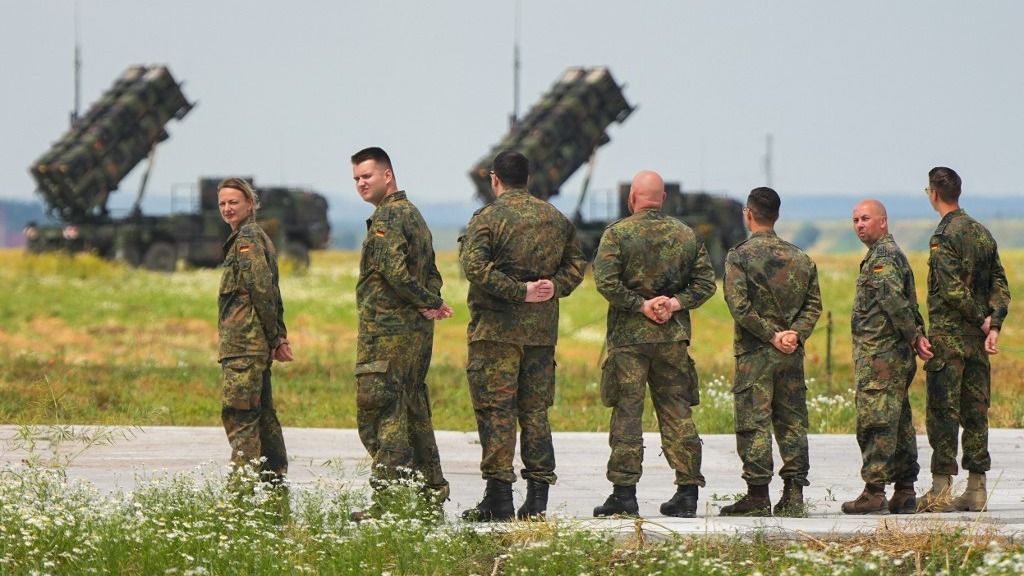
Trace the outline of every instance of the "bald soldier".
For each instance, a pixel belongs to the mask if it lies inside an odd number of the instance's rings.
[[[653,171],[638,172],[629,191],[628,205],[632,215],[609,225],[603,233],[594,263],[594,279],[598,290],[609,302],[606,343],[609,354],[604,364],[601,388],[602,402],[611,409],[610,438],[611,453],[607,467],[607,477],[614,489],[604,504],[595,508],[594,516],[637,515],[636,485],[641,476],[643,455],[642,419],[646,387],[649,386],[662,438],[662,451],[675,473],[676,494],[659,509],[666,516],[695,517],[699,486],[706,484],[701,472],[701,442],[692,418],[691,406],[699,403],[699,389],[693,361],[688,355],[691,327],[689,311],[702,305],[716,290],[715,277],[706,248],[691,228],[660,210],[666,196],[663,179]]]
[[[908,392],[916,371],[915,353],[925,360],[932,356],[930,343],[924,335],[924,323],[918,307],[913,272],[907,259],[889,232],[886,210],[878,200],[868,199],[859,203],[853,210],[853,224],[855,231],[868,250],[860,265],[851,319],[856,388],[857,438],[863,461],[861,472],[866,487],[855,500],[843,503],[842,512],[849,514],[913,514],[916,510],[915,484],[919,470],[915,435]],[[892,499],[886,500],[885,484],[895,483]]]

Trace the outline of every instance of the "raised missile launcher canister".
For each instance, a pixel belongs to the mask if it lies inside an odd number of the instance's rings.
[[[168,137],[164,127],[173,119],[182,119],[192,108],[166,66],[132,66],[126,70],[73,127],[33,164],[30,170],[52,215],[67,223],[90,222],[107,215],[107,199],[127,174],[148,155],[153,146]]]
[[[558,194],[560,186],[581,166],[589,159],[595,149],[609,141],[605,129],[614,122],[622,122],[633,110],[606,67],[570,67],[562,76],[492,150],[474,165],[469,174],[477,189],[477,197],[486,203],[494,200],[489,173],[494,156],[504,149],[516,149],[529,157],[532,166],[530,194],[545,199]]]

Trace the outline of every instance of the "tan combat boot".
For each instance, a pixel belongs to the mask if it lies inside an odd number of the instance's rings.
[[[863,514],[882,515],[889,514],[888,502],[885,496],[885,488],[884,484],[866,483],[863,491],[855,500],[844,502],[841,507],[843,513],[848,514]]]
[[[978,512],[984,510],[987,504],[986,477],[985,473],[970,472],[969,474],[967,487],[963,494],[953,500],[952,504],[956,510]]]
[[[952,512],[957,510],[952,506],[951,486],[951,476],[943,474],[933,474],[933,483],[931,489],[918,500],[917,507],[917,512]]]

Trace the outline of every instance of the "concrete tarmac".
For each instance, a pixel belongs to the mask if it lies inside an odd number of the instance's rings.
[[[860,452],[853,435],[813,435],[809,437],[811,469],[805,498],[809,504],[808,518],[726,518],[718,516],[719,509],[745,490],[733,435],[705,435],[702,471],[708,484],[700,493],[697,519],[666,518],[658,513],[659,504],[672,496],[674,474],[660,454],[660,440],[656,433],[645,434],[645,470],[637,490],[644,530],[652,537],[669,533],[702,534],[748,534],[755,531],[780,538],[850,537],[883,529],[905,531],[956,529],[995,533],[1014,538],[1024,538],[1024,429],[991,429],[990,450],[994,468],[987,474],[990,499],[988,512],[873,516],[846,516],[840,511],[841,502],[855,498],[862,489]],[[69,477],[85,479],[104,490],[131,490],[138,478],[166,471],[173,473],[228,462],[229,450],[223,429],[212,427],[146,427],[130,439],[90,448],[74,459],[68,470]],[[573,520],[584,526],[627,533],[636,529],[633,520],[592,519],[592,508],[602,503],[612,489],[605,477],[605,466],[609,451],[606,433],[554,433],[558,480],[550,492],[549,515]],[[314,482],[317,477],[337,477],[338,466],[354,487],[366,487],[368,462],[356,430],[338,429],[285,428],[284,434],[290,457],[289,479],[297,491]],[[480,446],[475,432],[439,431],[437,437],[444,472],[451,485],[451,499],[445,510],[455,520],[461,510],[473,506],[483,494],[484,483],[479,474]],[[919,495],[930,486],[929,462],[931,453],[925,436],[917,437],[922,470],[917,487]],[[0,466],[17,464],[25,455],[8,449],[0,451]],[[522,502],[526,484],[521,480],[514,485],[516,506]],[[775,477],[770,487],[773,503],[780,496],[782,481]],[[14,426],[0,426],[0,438],[11,438],[17,430]],[[958,492],[966,484],[966,471],[953,479]],[[483,525],[484,529],[502,528]]]

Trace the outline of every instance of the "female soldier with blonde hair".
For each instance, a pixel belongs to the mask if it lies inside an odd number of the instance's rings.
[[[219,313],[219,360],[222,366],[222,420],[232,451],[231,461],[236,468],[255,461],[263,480],[280,482],[287,471],[287,455],[280,424],[273,405],[270,368],[273,360],[287,362],[293,359],[283,319],[283,305],[278,284],[279,278],[275,249],[271,240],[254,219],[260,203],[251,185],[242,178],[227,178],[218,185],[218,203],[222,218],[233,230],[224,245],[225,257],[218,301]]]

